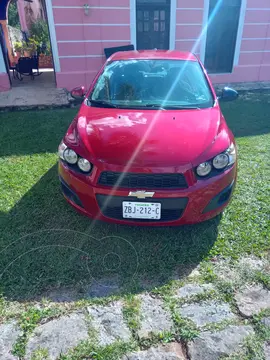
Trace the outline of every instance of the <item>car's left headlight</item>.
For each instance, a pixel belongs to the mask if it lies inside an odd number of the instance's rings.
[[[227,150],[226,153],[229,157],[229,161],[228,166],[233,165],[236,161],[236,149],[234,144],[232,142],[230,146]]]
[[[211,177],[212,170],[210,169],[214,169],[219,171],[224,170],[228,167],[232,165],[236,162],[236,150],[234,144],[232,143],[229,148],[225,151],[219,154],[212,159],[197,166],[196,171],[197,175],[201,177],[204,177],[209,175],[209,173]],[[205,164],[209,165],[208,166],[207,168],[208,170],[207,172]]]

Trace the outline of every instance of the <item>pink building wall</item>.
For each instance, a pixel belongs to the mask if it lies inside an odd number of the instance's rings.
[[[98,71],[105,62],[104,48],[130,44],[131,42],[130,19],[130,0],[92,0],[90,3],[89,15],[85,15],[83,5],[88,2],[84,0],[53,0],[53,13],[56,31],[57,44],[61,71],[56,74],[57,86],[69,89],[79,85],[84,85],[88,87]]]
[[[2,92],[10,90],[10,83],[9,78],[7,73],[0,72],[0,92]]]

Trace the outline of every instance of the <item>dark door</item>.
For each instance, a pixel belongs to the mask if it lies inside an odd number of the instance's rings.
[[[170,23],[170,0],[137,0],[136,16],[137,16],[137,50],[152,49],[156,48],[159,49],[169,49]]]
[[[241,0],[210,0],[209,13],[209,24],[207,34],[205,61],[205,67],[209,73],[226,73],[232,71],[234,57],[240,12]]]

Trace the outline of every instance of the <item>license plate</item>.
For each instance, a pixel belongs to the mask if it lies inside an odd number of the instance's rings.
[[[132,202],[123,202],[122,204],[123,214],[123,218],[127,218],[146,219],[152,219],[157,220],[161,218],[161,203],[154,203]]]

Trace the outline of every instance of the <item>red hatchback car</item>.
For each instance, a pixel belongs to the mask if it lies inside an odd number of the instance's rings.
[[[63,193],[68,202],[80,212],[90,217],[121,224],[140,225],[177,225],[197,223],[212,218],[221,212],[229,202],[236,181],[237,165],[235,140],[227,125],[217,100],[232,100],[238,97],[237,92],[228,88],[224,89],[220,98],[218,98],[203,66],[193,54],[174,51],[142,51],[117,52],[110,57],[96,77],[88,92],[84,94],[83,88],[74,89],[72,93],[75,98],[81,96],[83,102],[77,115],[71,124],[59,147],[59,175]]]

